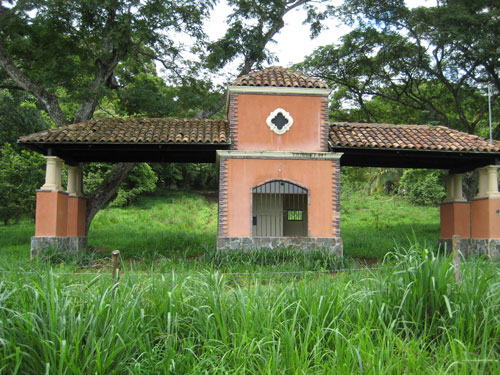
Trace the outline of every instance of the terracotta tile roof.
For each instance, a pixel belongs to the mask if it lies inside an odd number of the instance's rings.
[[[500,152],[500,142],[495,140],[492,145],[485,139],[476,135],[472,135],[442,126],[414,125],[371,124],[363,123],[348,123],[330,122],[330,142],[333,148],[355,148],[388,149],[419,150],[465,152]]]
[[[223,119],[210,120],[202,119],[143,118],[129,118],[125,119],[115,118],[103,118],[61,127],[25,136],[20,138],[20,143],[133,143],[137,144],[160,143],[228,144],[229,140],[229,128],[227,120]]]
[[[314,88],[327,89],[328,87],[326,83],[316,78],[308,76],[302,73],[289,69],[278,66],[272,66],[259,71],[252,72],[248,74],[239,77],[234,81],[234,85],[239,86],[250,86],[273,87],[284,87],[307,88]]]

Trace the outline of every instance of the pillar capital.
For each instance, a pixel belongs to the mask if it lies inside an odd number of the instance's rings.
[[[61,173],[63,160],[56,156],[43,156],[46,160],[46,173],[45,184],[39,189],[46,191],[61,191],[63,190],[61,182]]]
[[[496,165],[489,165],[478,169],[479,175],[479,191],[475,198],[477,199],[484,198],[500,198],[500,195],[498,187],[498,171],[500,166]]]

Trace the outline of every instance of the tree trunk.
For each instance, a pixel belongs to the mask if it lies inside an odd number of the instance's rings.
[[[91,195],[87,197],[86,219],[86,234],[88,232],[91,222],[99,210],[105,206],[108,202],[117,192],[121,184],[138,163],[118,163],[105,178],[104,180]]]

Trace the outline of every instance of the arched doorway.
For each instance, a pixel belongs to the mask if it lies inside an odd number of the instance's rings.
[[[296,184],[282,180],[273,180],[252,188],[252,237],[308,237],[308,190]]]

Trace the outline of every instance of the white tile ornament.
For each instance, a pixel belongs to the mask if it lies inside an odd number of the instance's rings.
[[[271,112],[266,121],[267,125],[271,128],[270,129],[280,136],[290,129],[293,124],[293,119],[288,112],[281,108],[278,108]]]

